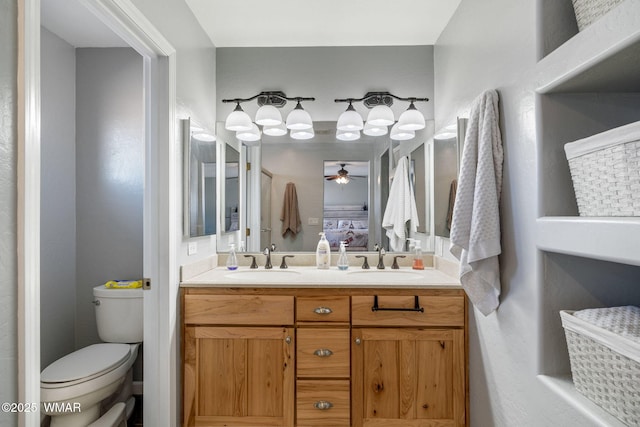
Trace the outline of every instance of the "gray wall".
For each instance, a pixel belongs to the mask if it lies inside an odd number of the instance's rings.
[[[217,106],[218,120],[224,121],[235,106],[220,101],[226,98],[246,98],[265,90],[282,90],[290,97],[296,96],[315,97],[317,101],[304,103],[304,107],[311,115],[314,121],[335,121],[348,105],[334,102],[335,98],[361,97],[370,91],[389,91],[398,96],[433,97],[433,46],[423,46],[395,47],[333,47],[271,48],[217,48]],[[417,103],[416,107],[424,113],[426,119],[433,119],[433,101],[426,103]],[[242,104],[243,109],[253,117],[258,107],[255,101]],[[392,108],[397,116],[409,106],[406,102],[397,101]],[[353,106],[366,117],[366,108],[360,102]],[[290,101],[283,109],[283,117],[296,105]]]
[[[535,100],[533,71],[539,54],[536,39],[536,1],[493,0],[479,1],[464,0],[435,46],[436,128],[455,122],[456,115],[466,116],[473,101],[485,89],[497,89],[500,95],[500,118],[504,149],[504,178],[501,214],[502,228],[502,254],[500,258],[502,281],[501,304],[497,312],[486,317],[471,309],[469,319],[470,343],[470,386],[472,426],[589,426],[593,423],[542,384],[535,376],[540,373],[537,359],[544,334],[540,309],[540,289],[545,285],[539,276],[539,255],[536,249],[535,225],[538,209],[538,181]]]
[[[177,118],[182,119],[190,117],[208,128],[211,132],[215,132],[216,112],[216,103],[211,101],[216,100],[216,49],[184,0],[165,0],[159,8],[156,0],[132,0],[132,2],[162,34],[176,50],[176,86]],[[182,236],[183,225],[181,221],[178,227],[181,235],[177,239],[182,242],[179,249],[178,258],[180,264],[186,264],[207,257],[216,251],[215,237],[186,238]],[[198,254],[187,256],[188,242],[196,242],[198,246]],[[182,208],[180,204],[176,207],[178,216],[182,222]],[[177,167],[182,177],[182,164],[181,159]],[[182,200],[181,185],[176,200]]]
[[[98,342],[94,312],[92,288],[114,279],[137,279],[143,276],[143,194],[144,184],[143,97],[143,64],[141,56],[130,48],[76,49],[76,201],[77,289],[76,347],[81,347]]]
[[[57,359],[75,350],[76,278],[76,151],[75,147],[76,111],[76,73],[75,48],[44,28],[41,28],[41,66],[44,71],[41,76],[41,206],[41,282],[40,286],[41,300],[41,368],[44,368]]]
[[[0,201],[0,274],[0,376],[2,383],[0,390],[0,401],[5,402],[17,402],[17,387],[17,259],[16,255],[17,231],[16,213],[17,205],[17,104],[17,55],[18,49],[17,30],[17,2],[9,0],[1,0],[0,5],[0,50],[0,111]],[[1,412],[0,417],[0,425],[4,426],[17,425],[17,414]]]
[[[502,286],[501,304],[496,313],[485,317],[471,309],[469,314],[470,350],[470,386],[472,426],[519,426],[590,425],[587,421],[541,385],[536,377],[537,331],[537,258],[534,234],[536,214],[536,187],[534,94],[531,79],[527,79],[536,63],[535,1],[489,0],[481,2],[464,0],[435,46],[436,129],[455,121],[456,115],[467,116],[472,101],[485,89],[498,89],[500,97],[500,117],[505,157],[501,216],[503,234],[501,264]]]

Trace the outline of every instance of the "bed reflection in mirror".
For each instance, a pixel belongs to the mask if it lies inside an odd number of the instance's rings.
[[[370,165],[368,161],[340,161],[324,161],[324,184],[323,229],[332,251],[338,251],[341,242],[345,242],[348,251],[366,251],[369,247],[369,171]]]

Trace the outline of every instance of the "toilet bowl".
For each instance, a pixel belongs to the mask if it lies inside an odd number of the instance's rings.
[[[80,349],[57,360],[41,372],[41,389],[42,413],[51,416],[51,427],[85,427],[99,419],[103,413],[108,412],[115,404],[131,400],[131,368],[136,359],[143,333],[142,320],[142,289],[106,289],[102,286],[94,288],[94,292],[99,336],[105,343],[94,344]],[[112,422],[114,427],[121,424],[121,420]],[[111,422],[107,420],[100,425],[110,426]]]

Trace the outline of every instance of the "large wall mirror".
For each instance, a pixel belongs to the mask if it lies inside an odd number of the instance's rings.
[[[433,140],[433,190],[434,200],[433,204],[434,232],[436,236],[449,238],[455,198],[457,190],[457,182],[461,153],[466,131],[467,119],[458,118],[457,123],[436,134]]]
[[[238,212],[240,229],[233,238],[250,252],[259,252],[273,243],[279,252],[315,252],[320,232],[332,230],[332,237],[337,242],[353,236],[349,250],[372,251],[378,243],[388,248],[382,221],[389,194],[389,190],[399,159],[405,156],[409,159],[410,182],[415,195],[419,225],[411,237],[420,238],[424,250],[433,250],[433,240],[431,205],[432,152],[429,148],[433,138],[433,122],[428,122],[427,128],[417,132],[414,139],[407,141],[392,141],[387,135],[375,137],[362,135],[358,141],[340,141],[336,139],[335,122],[314,122],[315,136],[309,140],[293,140],[287,136],[275,137],[263,135],[260,143],[243,146],[234,133],[224,129],[224,123],[217,124],[217,134],[221,149],[227,151],[234,149],[247,159],[239,165],[239,200]],[[291,198],[291,188],[288,184],[293,184],[300,224],[295,233],[291,229],[291,222],[283,208],[287,197]],[[218,251],[228,251],[228,240],[218,239]],[[348,176],[349,182],[341,185],[336,182],[342,173]],[[225,211],[231,207],[224,201]]]
[[[183,140],[184,198],[183,208],[184,214],[184,236],[189,237],[195,237],[216,234],[217,230],[217,161],[217,155],[216,142],[209,136],[201,132],[201,129],[195,127],[189,119],[181,120]]]

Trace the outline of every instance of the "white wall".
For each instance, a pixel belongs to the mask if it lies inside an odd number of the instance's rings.
[[[0,376],[2,383],[0,390],[0,401],[5,402],[16,402],[18,397],[17,388],[17,264],[17,142],[17,58],[18,47],[17,32],[17,2],[2,0],[0,4],[0,49],[0,109],[0,201],[0,274]],[[0,415],[0,425],[4,426],[17,425],[17,414],[2,411]]]
[[[41,277],[40,281],[41,309],[41,368],[43,369],[55,360],[75,350],[76,276],[76,152],[75,148],[76,110],[76,73],[75,48],[44,28],[41,28],[41,83],[41,203]]]
[[[92,288],[114,279],[140,279],[143,272],[143,229],[144,155],[143,66],[142,57],[131,48],[82,48],[76,50],[76,173],[76,190],[77,282],[76,295],[77,301],[76,346],[81,347],[100,341],[97,335],[94,311]]]

